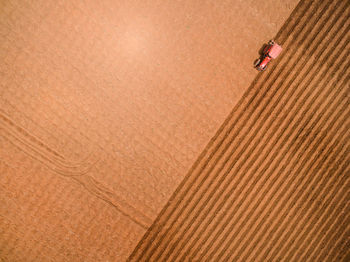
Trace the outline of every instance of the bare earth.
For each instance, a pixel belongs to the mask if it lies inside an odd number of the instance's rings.
[[[349,103],[350,85],[349,77],[350,5],[348,1],[319,1],[301,1],[275,39],[284,46],[284,52],[267,71],[259,75],[212,140],[131,255],[128,261],[311,261],[350,261],[350,107]]]
[[[0,261],[125,261],[129,257],[129,261],[273,261],[332,261],[345,260],[349,246],[349,73],[347,60],[349,49],[349,5],[347,1],[302,1],[277,36],[277,41],[285,47],[282,56],[254,80],[258,73],[251,67],[263,43],[274,37],[297,4],[298,0],[240,1],[173,1],[168,0],[136,1],[77,1],[8,1],[0,1],[0,200]]]

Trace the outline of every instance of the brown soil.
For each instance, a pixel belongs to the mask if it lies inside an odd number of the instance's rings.
[[[349,77],[350,5],[348,1],[319,1],[301,1],[275,39],[284,46],[284,52],[267,71],[258,76],[178,188],[130,257],[128,261],[349,261],[350,215],[350,178],[350,134]]]
[[[254,80],[258,73],[251,67],[263,43],[273,38],[296,4],[298,0],[240,1],[109,0],[95,1],[22,1],[0,1],[0,220],[0,261],[125,261],[135,248],[129,261],[272,261],[335,261],[347,259],[349,247],[349,131],[348,78],[349,4],[345,1],[302,1],[277,36],[277,41],[285,47],[282,56]]]

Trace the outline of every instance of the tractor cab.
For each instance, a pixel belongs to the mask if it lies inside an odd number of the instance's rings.
[[[282,47],[276,43],[275,43],[272,39],[264,49],[261,58],[260,58],[255,62],[255,66],[258,71],[263,71],[267,68],[267,64],[273,59],[277,58],[277,56],[281,53],[282,49]]]

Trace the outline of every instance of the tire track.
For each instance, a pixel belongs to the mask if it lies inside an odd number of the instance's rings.
[[[49,148],[39,140],[30,134],[12,121],[0,110],[0,122],[3,124],[0,128],[5,138],[15,147],[59,175],[73,179],[85,188],[89,192],[108,204],[115,208],[135,223],[146,230],[153,220],[129,204],[105,186],[100,183],[89,174],[99,161],[101,153],[99,151],[89,154],[87,158],[82,161],[77,163],[69,162],[65,158]]]
[[[105,147],[104,147],[100,144],[94,144],[94,146],[97,146],[98,150],[97,149],[99,156],[102,152],[102,154],[108,153]],[[111,165],[108,161],[104,161],[103,163],[104,167],[108,168],[114,172],[120,172],[120,171],[115,169],[115,167]],[[21,111],[13,105],[8,101],[6,101],[11,107],[17,111],[22,115],[26,117],[27,117],[24,112]],[[123,158],[123,162],[130,162],[127,158],[127,156],[121,152],[119,152],[117,153],[121,155],[125,158]],[[75,138],[71,136],[71,140],[81,145],[83,144]],[[149,223],[145,229],[147,229],[152,222],[152,220],[149,220],[148,219]],[[64,135],[69,136],[64,130],[60,130]],[[111,156],[112,156],[114,161],[118,161],[118,159],[114,156],[112,155],[108,155]],[[81,135],[86,139],[88,140],[88,137],[84,134],[82,133]],[[133,165],[135,166],[137,164],[134,162],[128,164]],[[160,168],[159,166],[158,170],[162,170],[161,166]],[[57,126],[56,126],[58,131],[60,128]],[[60,173],[65,173],[64,171],[60,171]],[[123,188],[124,190],[124,192],[126,192],[125,188]],[[140,198],[137,199],[141,202]],[[165,172],[163,170],[163,172],[165,176]],[[144,171],[147,172],[147,170]],[[118,186],[121,187],[121,185]]]
[[[9,132],[17,133],[21,134],[27,140],[28,140],[34,144],[36,144],[47,151],[60,160],[64,160],[64,157],[56,151],[52,149],[46,145],[36,137],[32,135],[27,131],[18,125],[13,122],[9,117],[5,116],[5,114],[0,108],[0,121],[2,122],[3,126],[7,124],[7,129],[13,130]]]
[[[74,176],[81,176],[87,174],[95,165],[99,159],[90,155],[89,157],[92,163],[87,164],[83,162],[80,165],[83,167],[77,166],[73,166],[69,167],[68,164],[63,163],[59,161],[55,161],[55,159],[49,158],[53,155],[45,156],[44,152],[32,147],[27,141],[24,141],[20,138],[19,138],[12,132],[7,129],[1,127],[0,130],[2,130],[4,134],[7,134],[6,138],[11,144],[31,157],[44,165],[54,172],[67,177]]]
[[[122,197],[116,195],[116,193],[108,189],[100,183],[89,174],[94,167],[96,163],[87,168],[86,170],[77,172],[69,172],[69,171],[60,169],[54,166],[48,164],[46,161],[39,158],[34,154],[28,150],[20,146],[16,143],[11,140],[8,140],[12,145],[25,153],[48,168],[52,171],[64,177],[67,177],[74,180],[86,189],[90,193],[94,195],[111,206],[117,209],[121,213],[142,228],[147,229],[148,225],[152,223],[152,219],[147,216],[132,206],[122,199]]]

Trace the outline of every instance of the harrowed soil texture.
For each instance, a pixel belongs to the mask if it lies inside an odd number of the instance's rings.
[[[258,76],[216,134],[129,258],[129,261],[328,261],[350,261],[350,169],[350,134],[349,77],[350,3],[346,1],[320,1],[301,1],[276,37],[277,42],[283,45],[284,51],[270,68]]]
[[[289,0],[245,1],[104,0],[100,1],[60,0],[0,1],[0,261],[185,261],[349,261],[349,68],[349,2],[344,0],[308,1]],[[270,64],[265,72],[259,73],[252,66],[263,44],[274,38],[284,48],[280,56]]]

